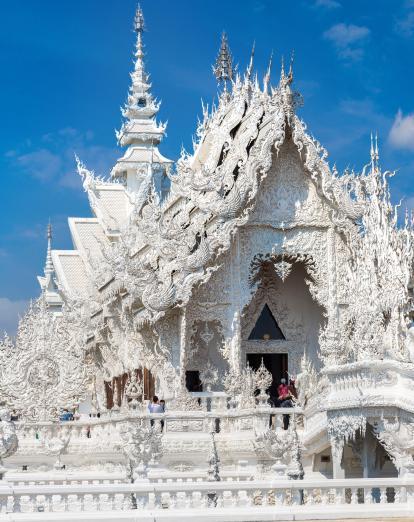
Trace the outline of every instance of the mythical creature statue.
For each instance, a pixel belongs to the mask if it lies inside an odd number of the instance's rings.
[[[0,409],[0,429],[1,433],[0,442],[0,476],[1,478],[5,470],[3,463],[3,459],[8,457],[12,455],[17,451],[18,447],[18,440],[14,423],[11,419],[11,415],[9,410],[4,407]]]
[[[122,425],[120,431],[121,442],[120,447],[127,460],[128,472],[131,481],[143,480],[147,477],[148,465],[151,461],[157,461],[162,454],[162,435],[159,422],[151,426],[143,421],[135,423],[132,420]]]

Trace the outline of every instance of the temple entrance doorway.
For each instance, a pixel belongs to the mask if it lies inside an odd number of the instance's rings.
[[[246,356],[248,365],[254,370],[257,370],[261,364],[262,358],[265,367],[272,375],[273,379],[272,384],[268,392],[273,403],[274,403],[278,396],[277,388],[282,378],[288,379],[288,353],[247,353]]]

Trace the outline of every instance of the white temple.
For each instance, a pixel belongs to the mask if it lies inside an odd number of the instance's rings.
[[[137,39],[132,81],[117,138],[124,151],[106,179],[97,178],[78,158],[77,165],[94,217],[69,217],[73,250],[52,250],[52,232],[49,226],[47,255],[40,295],[21,320],[16,339],[5,336],[0,344],[1,447],[0,513],[8,513],[7,520],[225,520],[288,520],[382,516],[410,517],[414,509],[414,222],[408,214],[401,217],[390,201],[388,179],[393,173],[380,168],[377,138],[371,138],[370,160],[361,173],[339,172],[329,166],[325,149],[312,137],[295,111],[302,98],[292,90],[293,70],[282,67],[278,86],[271,86],[271,63],[261,85],[253,70],[253,53],[245,75],[235,74],[226,36],[222,41],[214,72],[220,84],[217,105],[205,110],[191,154],[183,152],[177,163],[164,157],[159,149],[167,127],[155,120],[159,109],[145,66],[143,13],[138,7],[135,20]],[[154,394],[166,401],[165,412],[149,413],[148,405]],[[289,401],[280,395],[281,380],[292,381]]]

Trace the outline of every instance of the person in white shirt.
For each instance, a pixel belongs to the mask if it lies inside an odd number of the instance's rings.
[[[161,405],[157,396],[154,396],[152,400],[153,401],[149,403],[148,408],[149,413],[163,413],[164,411],[164,409],[162,405]]]

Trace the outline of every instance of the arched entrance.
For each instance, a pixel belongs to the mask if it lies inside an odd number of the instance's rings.
[[[312,298],[306,283],[309,277],[303,262],[293,262],[286,277],[282,277],[275,266],[280,260],[269,257],[257,256],[252,264],[251,277],[251,284],[257,288],[250,302],[244,307],[242,315],[242,359],[255,369],[261,364],[261,359],[274,378],[270,391],[271,398],[277,397],[277,387],[280,383],[281,378],[294,378],[300,371],[300,362],[305,353],[317,370],[321,365],[318,357],[319,343],[319,330],[324,321],[323,310]]]

